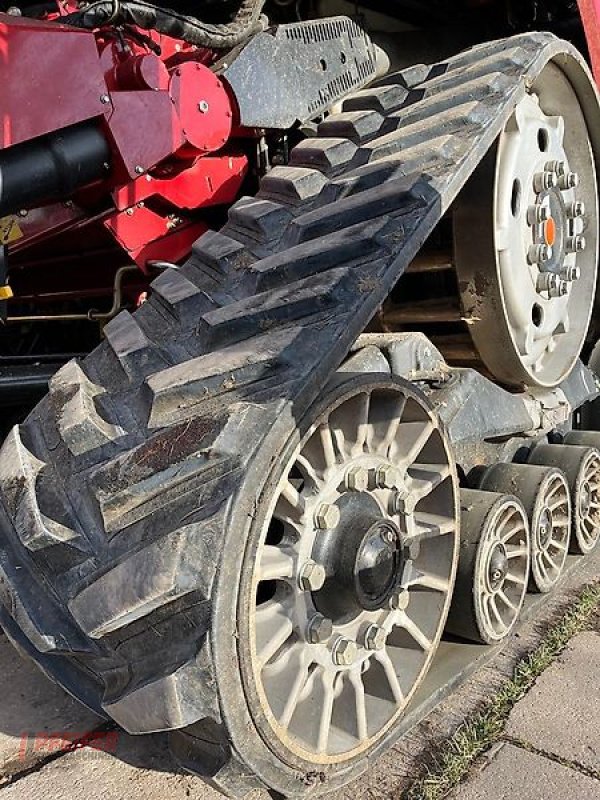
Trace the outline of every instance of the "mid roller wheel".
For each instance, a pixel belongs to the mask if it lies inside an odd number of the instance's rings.
[[[522,502],[527,513],[531,536],[531,566],[529,588],[534,591],[547,592],[556,584],[563,570],[568,551],[571,528],[571,515],[570,492],[565,475],[557,468],[530,465],[499,463],[489,468],[482,475],[477,487],[488,491],[514,493]]]
[[[555,386],[568,375],[580,353],[592,312],[596,279],[598,238],[598,204],[595,165],[585,120],[576,92],[562,71],[551,62],[531,90],[517,106],[498,141],[458,199],[454,213],[455,259],[464,317],[475,346],[487,368],[501,383]]]
[[[592,551],[600,539],[600,452],[594,448],[569,444],[539,444],[532,451],[529,457],[529,463],[548,466],[558,466],[566,475],[570,490],[573,521],[570,545],[570,551],[577,554],[586,554]]]
[[[508,635],[516,623],[526,594],[530,560],[530,542],[527,515],[520,501],[514,496],[499,493],[467,489],[461,489],[461,544],[457,581],[447,625],[448,632],[466,639],[486,644],[496,644]]]

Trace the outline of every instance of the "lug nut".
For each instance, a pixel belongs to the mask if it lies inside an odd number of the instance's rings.
[[[555,285],[549,289],[548,293],[550,298],[562,297],[568,294],[569,288],[569,284],[564,280],[559,279]]]
[[[339,666],[349,666],[353,664],[357,657],[358,653],[358,649],[355,642],[346,638],[340,637],[336,642],[333,648],[332,654],[334,663]]]
[[[382,488],[391,489],[397,486],[400,478],[399,471],[396,467],[390,464],[385,464],[376,468],[373,475],[374,485],[377,488]]]
[[[579,174],[572,172],[568,172],[563,175],[559,177],[558,185],[561,190],[566,190],[570,189],[575,188],[579,185],[580,181]]]
[[[574,202],[566,204],[565,208],[568,217],[572,219],[584,216],[585,212],[585,206],[583,201],[574,201]]]
[[[209,103],[205,100],[201,100],[198,104],[198,110],[202,113],[207,113],[209,110]]]
[[[366,468],[358,466],[353,466],[347,470],[344,481],[346,489],[359,492],[366,491],[369,485],[369,474]]]
[[[581,268],[575,265],[568,267],[564,267],[561,271],[560,275],[563,280],[570,282],[579,280],[581,276]]]
[[[306,631],[307,640],[311,643],[316,644],[322,643],[331,637],[333,630],[333,625],[332,620],[327,618],[320,614],[315,614],[308,623]]]
[[[329,530],[336,527],[339,523],[340,519],[340,512],[337,506],[329,503],[321,503],[316,511],[314,520],[316,528],[320,530]]]
[[[543,263],[551,259],[553,252],[551,246],[544,244],[537,244],[529,246],[527,257],[528,263],[532,264]]]
[[[416,506],[416,500],[413,494],[408,491],[404,486],[403,488],[397,490],[390,503],[390,512],[393,514],[403,514],[407,515],[413,513]]]
[[[389,605],[390,609],[395,610],[404,610],[408,607],[409,603],[409,593],[407,589],[402,588],[393,593],[389,601]]]
[[[543,272],[537,275],[536,288],[538,292],[556,290],[559,278],[554,272]]]
[[[556,187],[559,180],[555,172],[545,171],[534,174],[533,184],[535,192],[539,193]]]
[[[364,638],[364,645],[367,650],[381,650],[384,648],[387,636],[386,631],[381,627],[375,624],[371,624],[366,630]]]
[[[326,577],[326,573],[324,567],[309,559],[302,567],[298,576],[298,586],[304,591],[318,591],[324,584]]]
[[[568,237],[566,241],[566,252],[571,253],[581,252],[585,250],[586,246],[586,241],[584,236],[576,235],[578,236]]]
[[[541,224],[550,218],[550,210],[548,206],[540,205],[533,205],[528,208],[527,215],[527,220],[529,225]]]
[[[553,172],[559,175],[564,175],[566,171],[566,165],[564,161],[553,160],[546,163],[544,169],[549,172]]]

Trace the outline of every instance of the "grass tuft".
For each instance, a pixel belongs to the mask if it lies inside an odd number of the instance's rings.
[[[527,692],[536,680],[550,665],[562,651],[573,636],[587,627],[591,618],[600,606],[600,583],[587,585],[578,599],[549,631],[541,642],[531,653],[516,664],[512,679],[506,683],[481,711],[465,721],[455,733],[442,747],[441,751],[427,769],[425,774],[413,784],[405,795],[406,800],[442,800],[466,776],[474,761],[500,739],[504,731],[507,719],[513,707]]]

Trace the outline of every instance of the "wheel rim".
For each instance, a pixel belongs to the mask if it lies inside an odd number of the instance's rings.
[[[592,309],[596,276],[597,236],[597,196],[594,160],[582,113],[576,95],[562,72],[550,63],[532,91],[518,105],[485,166],[475,173],[472,188],[483,197],[491,198],[490,205],[468,206],[469,215],[455,215],[456,265],[462,290],[462,303],[474,343],[489,370],[502,382],[555,386],[569,374],[584,341]]]
[[[528,522],[523,507],[513,498],[507,496],[486,521],[480,537],[475,568],[474,595],[475,612],[482,637],[489,642],[498,641],[506,637],[517,621],[526,593],[530,561],[530,543]]]
[[[536,501],[531,530],[531,573],[533,582],[539,591],[549,591],[560,577],[566,559],[571,528],[571,512],[569,488],[565,478],[560,472],[554,471],[549,474],[540,487]]]
[[[582,464],[575,492],[573,505],[574,533],[578,547],[582,552],[587,553],[594,549],[600,537],[600,453],[593,449],[586,457]]]
[[[442,633],[455,576],[457,552],[457,479],[449,447],[433,416],[420,397],[407,388],[391,384],[364,387],[332,402],[326,412],[312,425],[282,472],[256,554],[249,624],[252,679],[261,710],[280,746],[311,762],[332,763],[348,760],[373,745],[398,720],[427,670]]]

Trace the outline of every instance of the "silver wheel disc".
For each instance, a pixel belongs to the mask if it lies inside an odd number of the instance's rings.
[[[270,505],[255,560],[253,602],[249,617],[253,682],[266,721],[282,747],[311,762],[332,763],[347,760],[369,748],[398,720],[429,666],[443,629],[455,576],[457,552],[457,478],[449,446],[434,417],[418,395],[396,382],[365,385],[335,400],[312,425],[285,466]]]
[[[504,383],[555,386],[568,375],[580,353],[591,315],[596,280],[598,239],[596,170],[585,121],[575,92],[562,71],[550,63],[530,93],[518,105],[494,149],[472,179],[455,211],[456,263],[464,315],[477,350],[491,373]]]
[[[546,592],[552,588],[561,575],[568,551],[571,528],[571,512],[569,488],[565,478],[558,470],[552,470],[540,487],[533,516],[531,530],[532,542],[531,569],[532,581],[539,591]]]

